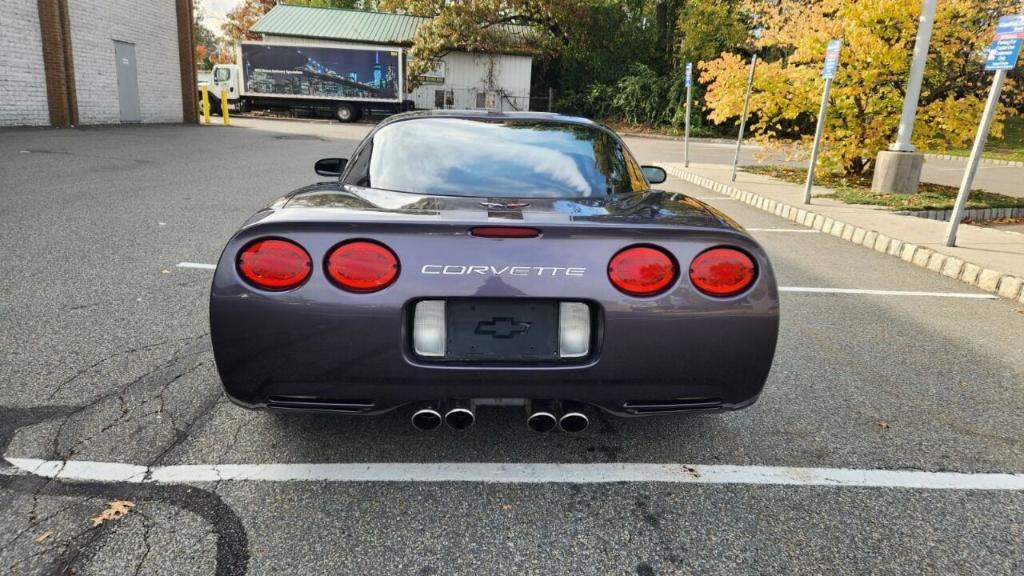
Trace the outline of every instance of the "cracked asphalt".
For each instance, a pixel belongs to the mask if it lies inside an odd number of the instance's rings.
[[[229,404],[220,392],[207,334],[209,271],[174,268],[179,261],[215,262],[225,241],[249,214],[286,191],[316,180],[311,167],[317,158],[348,155],[367,126],[240,119],[234,128],[169,126],[0,130],[0,451],[8,457],[145,464],[413,462],[602,462],[717,464],[1024,473],[1024,313],[1008,301],[822,294],[784,294],[779,351],[761,402],[749,410],[722,415],[621,420],[594,413],[595,424],[582,435],[531,435],[519,409],[482,407],[475,426],[464,434],[416,432],[402,412],[375,419],[253,413]],[[226,481],[197,485],[56,481],[18,473],[0,462],[0,574],[636,574],[1024,574],[1024,493],[752,485],[414,483]],[[971,293],[968,286],[821,234],[754,233],[770,254],[781,285]],[[750,228],[794,228],[792,224],[726,198],[709,200]],[[629,139],[641,161],[676,160],[672,142]],[[124,518],[93,528],[91,519],[117,498],[136,503]],[[731,150],[693,144],[692,161],[731,161]],[[708,199],[716,194],[671,180],[666,188]]]

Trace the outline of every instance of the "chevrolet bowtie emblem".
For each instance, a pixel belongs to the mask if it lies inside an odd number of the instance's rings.
[[[511,318],[495,318],[490,321],[481,321],[478,325],[475,331],[476,334],[486,335],[488,334],[495,338],[513,338],[516,334],[527,333],[530,327],[530,323],[526,322],[517,322]]]

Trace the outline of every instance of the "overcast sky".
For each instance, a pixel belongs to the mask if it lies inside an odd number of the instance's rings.
[[[242,0],[195,0],[195,6],[202,6],[205,16],[205,24],[207,28],[219,35],[222,33],[220,27],[223,23],[226,12],[235,7]]]

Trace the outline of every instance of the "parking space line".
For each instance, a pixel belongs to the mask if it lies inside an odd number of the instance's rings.
[[[820,287],[803,287],[781,286],[777,289],[781,292],[800,293],[833,294],[856,294],[890,296],[931,297],[992,300],[1000,298],[996,295],[983,293],[939,292],[863,289],[834,288]]]
[[[209,270],[215,270],[217,265],[213,264],[199,263],[189,262],[180,262],[174,266],[181,268],[198,269]]]
[[[852,487],[982,491],[1024,491],[1024,474],[1004,473],[972,473],[863,469],[761,466],[616,463],[565,464],[561,463],[306,463],[142,466],[122,463],[79,461],[58,461],[23,458],[5,458],[22,473],[62,480],[104,482],[184,484],[236,481],[279,482],[327,481],[332,482],[458,482],[520,484],[556,483],[573,484],[595,484],[620,482]]]

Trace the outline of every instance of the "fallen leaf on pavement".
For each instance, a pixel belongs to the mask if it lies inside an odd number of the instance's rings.
[[[887,421],[881,420],[876,423],[880,427],[878,428],[885,430],[890,428],[890,424]]]
[[[162,269],[161,272],[161,274],[171,274],[171,271],[167,269]]]
[[[512,509],[512,505],[510,504],[501,504],[500,506],[502,510],[506,511],[510,511]]]
[[[127,514],[135,505],[133,502],[124,500],[115,500],[108,503],[106,508],[99,515],[92,518],[93,527],[101,526],[105,521],[112,520],[118,520]]]
[[[56,529],[49,529],[36,537],[35,540],[36,543],[41,543],[56,534]]]

